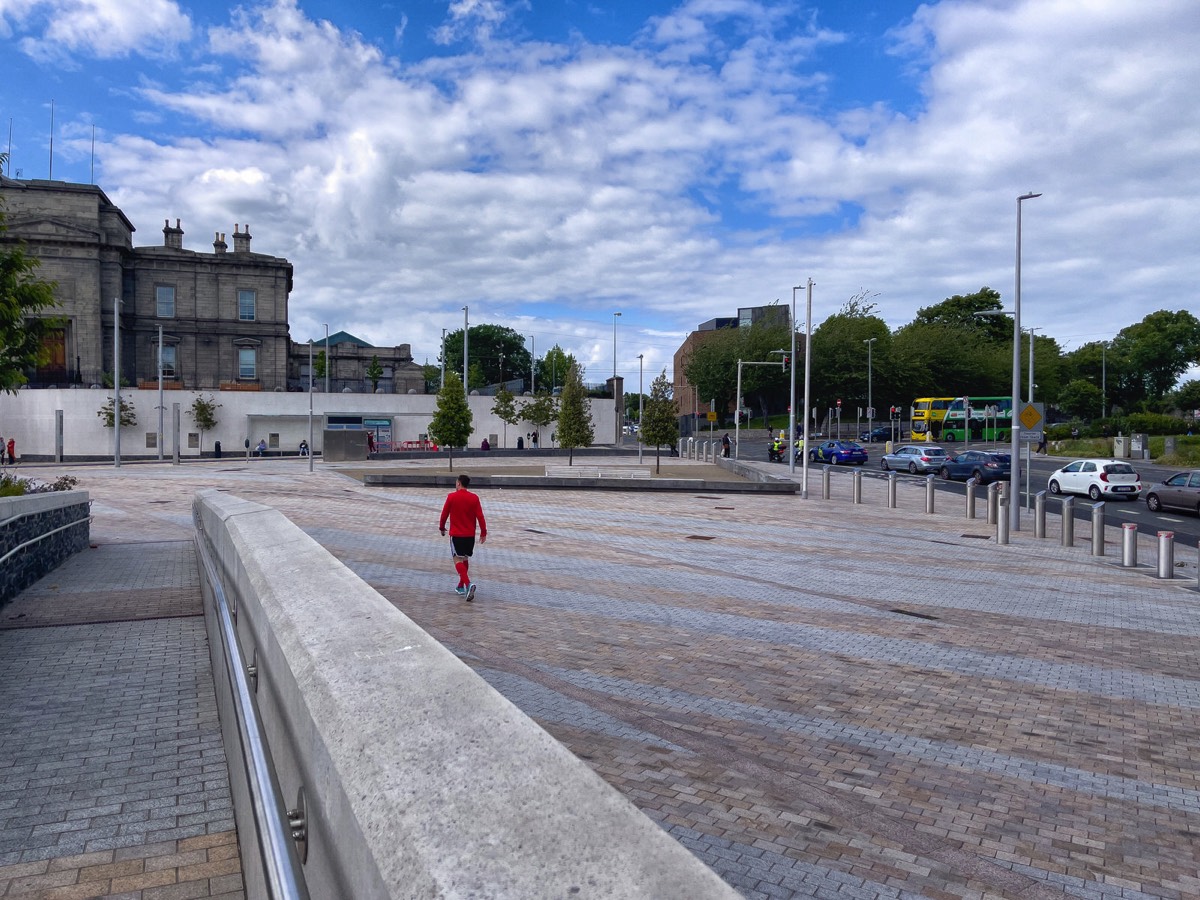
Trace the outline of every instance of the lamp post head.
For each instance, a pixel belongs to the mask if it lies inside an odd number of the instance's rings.
[[[1019,202],[1020,201],[1037,198],[1043,195],[1040,193],[1034,193],[1030,192],[1022,195],[1017,198]]]

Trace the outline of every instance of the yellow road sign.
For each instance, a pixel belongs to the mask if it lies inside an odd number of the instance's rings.
[[[708,411],[706,415],[707,421],[713,422],[717,421],[718,417],[716,411]]]
[[[1022,427],[1027,430],[1031,431],[1040,426],[1044,419],[1043,404],[1039,403],[1028,403],[1021,411],[1019,417]]]

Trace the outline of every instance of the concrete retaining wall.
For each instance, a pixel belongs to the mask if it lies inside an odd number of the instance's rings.
[[[222,493],[204,490],[193,503],[201,538],[211,549],[231,603],[237,605],[237,626],[244,655],[257,663],[259,705],[285,802],[290,805],[303,785],[310,821],[308,860],[303,871],[313,898],[477,897],[684,898],[735,898],[737,894],[513,705],[278,512]],[[236,809],[249,898],[261,896],[252,866],[253,834],[240,807]],[[222,709],[222,729],[230,729],[227,710]]]
[[[17,547],[41,535],[46,537],[16,552],[0,566],[0,604],[6,602],[56,568],[72,555],[88,547],[90,539],[89,495],[82,491],[64,491],[16,497],[0,498],[0,557],[4,557]],[[78,524],[50,535],[56,529],[71,523]]]

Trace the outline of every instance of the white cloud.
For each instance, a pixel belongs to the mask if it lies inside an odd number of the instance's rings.
[[[620,308],[626,376],[641,351],[661,369],[683,333],[711,316],[788,297],[791,286],[813,276],[818,322],[863,287],[880,292],[879,311],[897,326],[922,306],[987,285],[1011,292],[1016,195],[1032,188],[1045,196],[1025,206],[1024,319],[1075,343],[1109,335],[1156,308],[1186,305],[1200,271],[1193,247],[1200,189],[1200,116],[1192,96],[1200,75],[1195,47],[1200,27],[1189,0],[1136,4],[1047,0],[999,3],[946,2],[924,6],[894,41],[922,76],[923,106],[907,115],[881,101],[854,108],[829,108],[820,50],[844,40],[787,5],[734,0],[695,0],[649,23],[634,47],[506,42],[495,38],[514,8],[485,0],[452,2],[445,27],[481,42],[471,52],[403,66],[355,34],[307,18],[290,0],[245,12],[210,34],[210,51],[231,73],[201,84],[144,91],[150,111],[191,115],[204,125],[205,140],[117,137],[101,150],[106,188],[138,224],[182,216],[200,234],[252,221],[256,250],[289,257],[296,265],[295,332],[309,337],[326,320],[382,344],[410,343],[421,359],[468,302],[474,319],[539,330],[540,353],[556,341],[593,366],[597,380],[611,370],[611,312]]]
[[[20,43],[22,50],[35,59],[50,61],[61,60],[72,54],[103,58],[120,58],[135,53],[152,56],[169,55],[177,45],[188,40],[191,34],[191,19],[173,0],[139,0],[135,3],[118,0],[0,0],[0,35],[32,27],[38,33],[25,36]]]

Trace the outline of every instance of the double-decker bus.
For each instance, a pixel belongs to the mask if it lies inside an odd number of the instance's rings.
[[[927,397],[915,399],[912,403],[911,422],[911,441],[916,442],[936,442],[941,440],[943,422],[946,416],[946,412],[950,405],[956,398],[950,397]]]
[[[993,397],[961,397],[953,399],[947,408],[942,426],[942,442],[980,441],[987,442],[1001,442],[1011,439],[1012,407],[1011,396]]]

